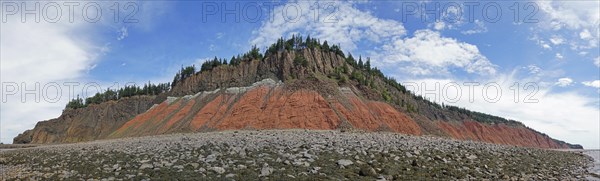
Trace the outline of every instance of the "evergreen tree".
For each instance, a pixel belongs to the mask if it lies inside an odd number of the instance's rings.
[[[308,35],[305,41],[305,45],[307,48],[312,49],[313,47],[311,41],[310,35]]]
[[[364,67],[362,59],[362,56],[359,56],[358,67],[360,69],[362,69]]]
[[[330,51],[330,48],[327,42],[328,41],[324,41],[323,45],[322,46],[323,50],[327,52],[328,51]]]
[[[78,98],[73,99],[67,104],[65,108],[76,109],[85,107],[85,105],[83,101],[84,100],[80,98],[78,94],[77,97]]]
[[[230,58],[230,63],[229,64],[233,66],[235,66],[239,65],[240,62],[239,61],[235,56],[232,56],[231,60]]]
[[[348,52],[348,57],[346,58],[346,62],[354,67],[356,67],[356,63],[357,65],[356,61],[350,52]]]
[[[369,71],[371,70],[370,58],[368,57],[367,56],[367,60],[364,65],[366,70]]]
[[[259,48],[255,47],[257,46],[255,44],[250,51],[249,53],[250,57],[250,58],[255,59],[260,59],[258,60],[262,59],[262,54],[260,52]]]

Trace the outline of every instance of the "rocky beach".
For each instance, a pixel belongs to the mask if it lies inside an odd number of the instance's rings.
[[[387,132],[357,132],[293,130],[275,130],[263,131],[241,130],[231,131],[179,134],[107,140],[70,144],[49,145],[0,151],[0,165],[3,180],[191,180],[381,180],[459,180],[480,179],[503,180],[577,180],[594,179],[598,175],[587,171],[593,163],[592,158],[580,153],[500,145],[470,141],[461,141],[444,138],[424,136],[420,137]]]

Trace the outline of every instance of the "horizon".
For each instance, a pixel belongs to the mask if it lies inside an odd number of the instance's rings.
[[[368,59],[387,76],[393,77],[412,92],[434,102],[466,108],[471,110],[518,121],[526,126],[558,140],[581,145],[586,149],[600,149],[600,18],[599,1],[526,1],[481,2],[457,1],[431,2],[359,1],[355,2],[315,1],[250,2],[240,1],[213,2],[207,1],[160,1],[38,2],[34,1],[20,2],[3,1],[1,5],[0,48],[0,63],[2,91],[0,142],[10,143],[16,135],[34,127],[37,122],[58,117],[69,101],[77,96],[89,97],[108,88],[117,89],[126,85],[152,83],[170,83],[180,67],[194,65],[199,68],[202,63],[215,57],[226,59],[245,52],[255,45],[263,52],[279,38],[289,38],[293,35],[310,36],[340,47],[345,54],[351,53],[355,58]],[[101,10],[101,14],[90,13],[90,7]],[[423,11],[423,7],[439,7],[435,10]]]

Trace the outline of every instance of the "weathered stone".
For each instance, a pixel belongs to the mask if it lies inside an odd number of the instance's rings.
[[[353,162],[349,160],[341,159],[342,160],[338,160],[337,163],[340,167],[345,167],[350,165],[354,163]]]

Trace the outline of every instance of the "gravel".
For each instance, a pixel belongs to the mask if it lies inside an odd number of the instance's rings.
[[[470,180],[474,179],[507,180],[517,179],[534,180],[575,180],[591,177],[588,168],[592,163],[591,158],[580,153],[518,147],[424,136],[420,137],[384,132],[367,133],[328,131],[287,130],[232,131],[166,135],[112,140],[105,140],[83,143],[55,145],[44,145],[32,148],[0,151],[0,165],[3,180],[78,180],[97,179],[130,180],[186,180],[202,178],[209,180],[385,180]]]

